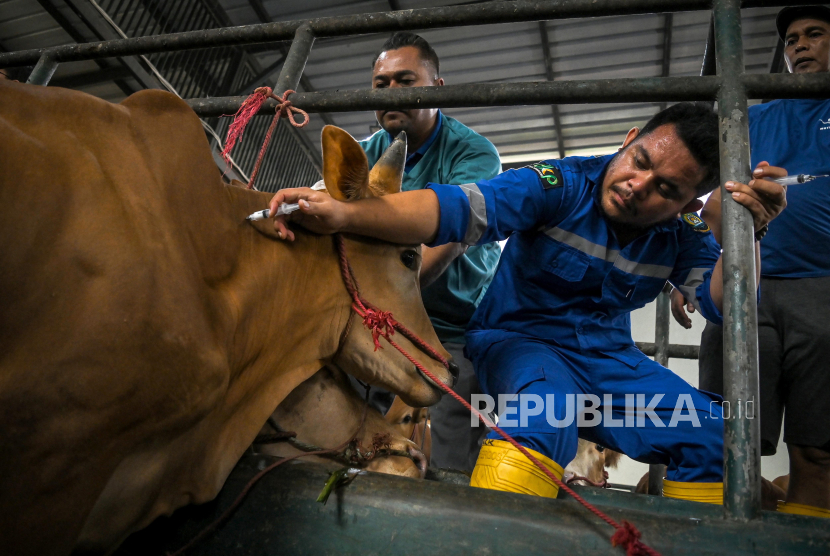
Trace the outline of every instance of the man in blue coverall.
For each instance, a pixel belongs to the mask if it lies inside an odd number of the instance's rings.
[[[783,416],[790,465],[790,480],[785,503],[779,505],[779,511],[830,518],[830,340],[830,330],[821,325],[830,308],[830,178],[824,177],[808,183],[788,187],[788,210],[771,225],[761,244],[761,301],[758,308],[761,445],[762,456],[776,454]],[[754,165],[764,161],[787,168],[792,174],[830,174],[830,99],[783,99],[748,108],[751,159]],[[788,67],[793,74],[830,72],[830,8],[818,5],[782,8],[775,21]],[[700,361],[700,388],[718,393],[723,390],[723,360],[722,327],[708,322],[701,336]],[[721,226],[721,192],[715,190],[700,215],[719,239]],[[672,310],[679,323],[689,329],[692,323],[684,311],[685,300],[679,292],[672,292]]]
[[[617,154],[600,157],[573,157],[536,164],[463,186],[431,184],[427,189],[344,203],[310,189],[281,189],[271,201],[272,212],[283,202],[300,202],[300,211],[274,220],[279,237],[293,239],[287,219],[319,233],[346,231],[406,244],[462,242],[471,245],[509,238],[492,284],[468,326],[466,349],[486,394],[520,394],[519,422],[504,429],[561,477],[563,468],[576,454],[578,435],[643,461],[668,465],[665,496],[716,503],[722,502],[723,425],[717,400],[699,391],[637,350],[630,334],[630,312],[655,299],[667,280],[687,293],[705,317],[720,323],[723,292],[720,250],[705,224],[692,213],[703,206],[698,198],[718,186],[719,179],[717,115],[705,107],[686,103],[673,106],[654,116],[642,130],[631,129]],[[472,477],[473,486],[554,497],[559,489],[515,448],[491,435],[481,452]],[[726,189],[752,213],[756,232],[768,224],[787,205],[783,186],[762,178],[785,176],[785,169],[767,166],[758,168],[749,184],[727,182]],[[599,398],[592,418],[588,406],[573,420],[573,399]],[[545,407],[521,407],[522,394],[527,401],[542,400]]]
[[[382,129],[361,143],[371,168],[399,133],[406,132],[408,153],[402,183],[402,191],[424,189],[430,182],[460,184],[492,178],[500,172],[501,166],[497,150],[486,138],[437,109],[379,110],[375,114]],[[424,305],[439,339],[458,365],[459,375],[454,390],[468,401],[481,391],[472,366],[463,356],[465,329],[492,280],[502,250],[497,243],[469,246],[462,243],[451,243],[440,246],[423,248],[420,281]],[[412,33],[397,32],[386,41],[372,64],[372,89],[433,86],[442,86],[444,81],[439,75],[439,58],[425,39]],[[448,395],[430,409],[432,443],[430,466],[472,471],[486,432],[483,428],[471,428],[465,409]]]

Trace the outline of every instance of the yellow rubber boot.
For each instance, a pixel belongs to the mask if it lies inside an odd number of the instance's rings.
[[[471,479],[471,486],[495,490],[553,498],[557,496],[559,487],[520,451],[508,442],[500,440],[486,440],[481,449]],[[532,449],[526,448],[530,453],[547,467],[560,480],[563,475],[563,468],[551,459]]]
[[[779,502],[777,508],[778,512],[791,514],[811,516],[817,517],[830,518],[830,509],[821,508],[819,507],[800,504],[787,502]]]
[[[664,479],[663,484],[663,496],[665,497],[707,503],[719,505],[723,505],[723,483],[678,482]]]

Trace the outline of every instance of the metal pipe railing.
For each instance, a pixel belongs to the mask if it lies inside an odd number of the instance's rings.
[[[59,64],[50,54],[44,53],[39,59],[27,80],[27,84],[40,85],[47,85],[56,71]]]
[[[78,44],[0,54],[0,67],[10,67],[32,65],[48,50],[58,62],[64,62],[214,47],[274,42],[291,40],[299,27],[307,23],[316,38],[464,26],[576,18],[702,10],[711,9],[712,0],[519,0],[514,1],[341,16],[252,25]],[[756,7],[811,4],[810,0],[793,1],[746,0],[743,7]]]
[[[670,295],[671,287],[667,284],[656,299],[655,316],[655,347],[654,360],[664,367],[668,368],[669,362],[670,307]],[[662,496],[663,477],[667,466],[659,464],[649,464],[648,490],[649,494]]]
[[[620,102],[665,102],[715,100],[722,81],[720,77],[690,77],[664,77],[485,84],[446,85],[448,86],[390,89],[367,89],[342,91],[298,92],[291,96],[292,104],[308,112],[339,112],[421,108],[444,108]],[[754,98],[772,95],[789,98],[810,98],[826,95],[830,88],[830,73],[792,76],[760,74],[739,76],[740,82],[745,83],[747,92]],[[196,113],[203,117],[234,113],[246,97],[218,97],[186,100]],[[263,105],[260,114],[274,114],[276,103],[270,100]]]
[[[284,62],[273,90],[277,96],[282,96],[286,90],[293,90],[297,88],[300,82],[302,75],[313,45],[315,38],[309,25],[302,25],[295,31],[295,36]]]
[[[297,29],[306,23],[316,38],[437,28],[572,18],[635,14],[649,12],[668,12],[709,9],[712,0],[520,0],[514,1],[341,16],[251,25],[128,39],[69,45],[0,54],[0,68],[34,64],[46,50],[52,53],[57,61],[63,62],[223,46],[251,44],[292,40]]]
[[[675,344],[668,344],[668,357],[671,359],[687,359],[691,360],[698,359],[699,346],[695,345]],[[655,356],[657,352],[657,344],[650,342],[636,342],[636,346],[647,356]]]
[[[723,261],[724,369],[724,399],[733,407],[741,407],[742,402],[759,400],[755,243],[752,214],[736,202],[726,190],[722,189],[723,224],[722,229]],[[714,0],[715,39],[718,74],[722,80],[717,99],[720,124],[720,161],[721,183],[732,180],[748,184],[750,161],[747,107],[747,92],[740,77],[744,70],[741,24],[740,0]],[[724,421],[724,509],[726,517],[743,521],[756,518],[760,511],[760,425],[758,419],[750,418],[745,411],[737,411]]]

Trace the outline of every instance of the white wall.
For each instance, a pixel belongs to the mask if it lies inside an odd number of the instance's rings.
[[[652,303],[632,314],[632,333],[635,341],[655,342],[655,311],[656,303]],[[609,470],[609,481],[613,483],[636,485],[639,480],[648,470],[648,466],[625,457],[617,470]],[[671,318],[670,343],[699,345],[701,333],[705,324],[705,320],[696,312],[692,315],[693,327],[687,331]],[[788,459],[785,445],[779,439],[779,448],[775,456],[762,457],[762,475],[769,480],[788,473]],[[685,380],[694,386],[698,386],[698,360],[669,359],[669,368]]]

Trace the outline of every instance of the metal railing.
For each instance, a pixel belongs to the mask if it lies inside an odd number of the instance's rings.
[[[220,97],[231,94],[247,93],[260,84],[282,63],[283,57],[263,71],[256,59],[240,45],[207,48],[198,50],[150,53],[140,59],[120,58],[122,62],[140,88],[167,89],[184,98]],[[173,3],[154,0],[66,0],[96,36],[104,38],[132,37],[160,36],[169,33],[217,30],[231,23],[211,0],[181,0]],[[257,182],[259,190],[274,191],[287,184],[312,183],[320,179],[319,156],[306,137],[291,126],[279,126],[274,134],[269,156],[264,159]],[[257,139],[264,136],[272,118],[264,115],[254,117],[250,123],[248,135],[252,139],[239,144],[233,154],[239,173],[233,171],[218,156],[221,146],[215,137],[209,136],[217,163],[231,177],[242,179],[252,171],[260,146]],[[231,119],[218,117],[224,112],[202,117],[218,138],[225,136]],[[41,67],[46,73],[33,75],[29,81],[45,82],[57,66],[55,58],[50,56],[51,63]],[[124,92],[131,93],[134,87],[126,87]]]
[[[607,102],[662,102],[696,100],[717,101],[720,124],[721,181],[748,181],[749,177],[747,98],[785,98],[826,97],[830,88],[830,75],[744,75],[740,0],[555,0],[504,2],[324,18],[199,31],[0,54],[0,68],[38,63],[30,81],[45,83],[59,62],[288,40],[294,39],[274,90],[277,94],[296,88],[315,38],[480,24],[692,10],[713,10],[715,55],[718,71],[714,77],[662,78],[446,86],[425,88],[298,93],[290,97],[295,105],[309,112],[375,110],[389,107],[410,108]],[[723,197],[724,335],[724,391],[727,402],[759,398],[755,263],[753,228],[749,213],[724,193]],[[724,443],[724,516],[742,521],[758,517],[760,510],[760,422],[743,414],[725,420]],[[236,111],[243,98],[239,97],[189,100],[190,104],[203,118]],[[758,7],[808,4],[812,2],[746,1],[743,7]],[[654,348],[657,360],[665,363],[673,350],[662,340]],[[274,113],[274,104],[267,104],[260,113]],[[664,293],[657,303],[668,302]]]

